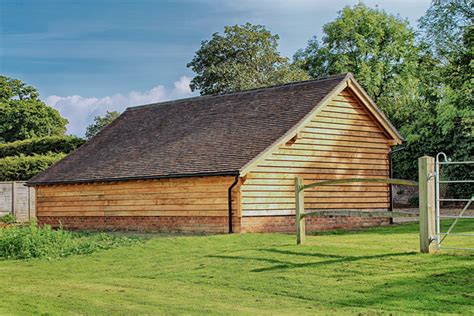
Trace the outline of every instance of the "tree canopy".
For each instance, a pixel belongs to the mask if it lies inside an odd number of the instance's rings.
[[[385,110],[392,104],[394,95],[401,85],[406,84],[416,65],[416,58],[415,33],[409,26],[408,22],[381,10],[369,8],[363,4],[359,4],[352,7],[344,7],[334,21],[323,26],[323,36],[321,42],[314,36],[309,42],[306,48],[298,51],[294,57],[295,63],[308,72],[312,77],[317,78],[351,71],[375,102]]]
[[[61,116],[59,112],[43,103],[39,98],[38,92],[34,87],[27,85],[18,79],[14,79],[4,76],[0,76],[0,142],[8,142],[36,137],[59,135],[64,135],[68,121]]]
[[[305,71],[291,65],[286,57],[282,57],[277,49],[279,36],[271,34],[264,26],[247,23],[243,25],[225,26],[224,34],[214,33],[210,40],[203,41],[200,48],[196,53],[192,61],[186,65],[197,74],[192,80],[190,86],[193,91],[200,90],[201,95],[232,92],[284,83],[309,79]]]
[[[474,72],[473,53],[473,43],[474,35],[472,23],[469,19],[473,17],[472,5],[466,1],[453,0],[434,3],[428,10],[425,16],[420,19],[421,35],[419,41],[424,50],[415,74],[418,81],[417,87],[419,96],[416,101],[407,105],[399,117],[399,124],[401,132],[406,136],[405,150],[396,157],[395,169],[403,176],[409,177],[416,169],[416,157],[427,154],[432,155],[442,151],[455,161],[474,160],[474,137],[473,76]],[[446,166],[444,176],[453,179],[474,179],[474,173],[469,166]],[[466,197],[472,192],[474,185],[450,185],[449,190],[460,197]]]
[[[89,139],[97,134],[97,133],[114,120],[120,115],[120,113],[116,111],[107,111],[105,115],[103,116],[96,116],[94,119],[94,123],[93,123],[86,128],[86,138]]]
[[[447,0],[443,1],[439,1],[430,6],[426,13],[420,20],[420,28],[422,32],[423,41],[428,44],[434,54],[441,58],[449,58],[450,55],[455,54],[460,50],[465,48],[467,34],[472,32],[472,20],[474,13],[472,1],[468,0]]]

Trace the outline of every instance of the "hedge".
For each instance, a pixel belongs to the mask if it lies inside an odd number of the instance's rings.
[[[46,155],[40,155],[26,156],[22,155],[5,157],[0,159],[0,181],[20,181],[27,180],[44,170],[67,155],[64,153],[51,153]]]
[[[48,137],[36,138],[0,144],[0,158],[11,156],[15,156],[24,155],[28,156],[36,154],[59,153],[68,153],[80,146],[86,141],[75,136],[46,136]]]

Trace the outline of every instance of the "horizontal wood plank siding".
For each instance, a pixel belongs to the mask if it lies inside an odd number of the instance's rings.
[[[334,99],[302,129],[294,143],[282,145],[269,156],[258,164],[249,174],[241,188],[242,216],[269,216],[294,214],[294,178],[298,176],[303,177],[305,184],[325,180],[364,177],[387,178],[389,174],[388,154],[390,150],[389,137],[354,95],[346,89]],[[305,190],[305,206],[306,210],[331,209],[387,209],[389,205],[389,185],[372,183],[354,183],[342,185],[333,185]]]
[[[234,177],[198,177],[194,178],[127,181],[120,182],[41,186],[37,186],[37,216],[170,216],[228,216],[228,209],[227,190],[234,180]],[[238,212],[239,187],[236,187],[234,192],[234,209]]]

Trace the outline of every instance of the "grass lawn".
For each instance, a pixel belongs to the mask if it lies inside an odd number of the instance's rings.
[[[47,261],[43,259],[0,261],[0,314],[175,314],[350,314],[429,313],[474,314],[474,255],[466,253],[426,255],[417,253],[418,247],[417,224],[407,224],[399,226],[355,232],[325,233],[308,237],[306,246],[295,246],[295,236],[282,234],[259,234],[196,236],[153,236],[140,243],[86,255],[79,255]],[[474,221],[461,221],[456,231],[474,232]],[[445,240],[453,246],[470,245],[474,247],[472,238]]]

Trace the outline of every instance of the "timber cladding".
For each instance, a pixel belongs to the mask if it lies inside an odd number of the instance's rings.
[[[388,154],[390,150],[389,137],[363,106],[356,96],[346,88],[324,107],[305,125],[294,139],[271,152],[270,156],[259,162],[251,171],[247,179],[241,187],[243,216],[269,216],[294,214],[294,177],[301,176],[307,184],[324,180],[364,177],[377,178],[387,178],[389,174]],[[387,184],[354,183],[345,185],[333,185],[305,190],[305,210],[338,209],[387,209],[389,205],[389,188]]]
[[[37,187],[37,212],[38,220],[43,223],[56,224],[60,221],[63,225],[73,228],[111,228],[110,223],[115,223],[117,229],[124,227],[121,223],[129,225],[128,229],[137,229],[136,223],[145,223],[147,217],[162,217],[161,221],[150,219],[150,228],[154,224],[158,229],[161,224],[170,224],[169,218],[182,217],[187,219],[175,219],[170,228],[176,227],[189,228],[190,224],[210,228],[212,232],[217,231],[226,231],[228,218],[228,190],[235,177],[215,177],[200,177],[173,179],[145,180],[114,182],[41,186]],[[238,216],[238,187],[233,197],[234,203],[235,216]],[[119,217],[137,217],[133,220],[120,220]]]

